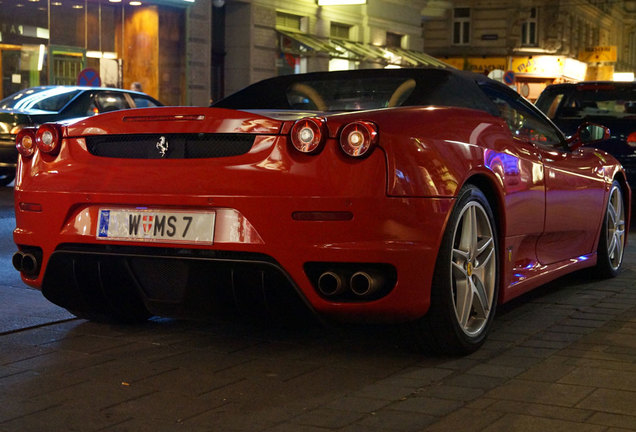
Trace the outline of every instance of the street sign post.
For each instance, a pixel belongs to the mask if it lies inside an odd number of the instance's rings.
[[[77,81],[78,85],[82,86],[101,87],[101,79],[98,72],[91,68],[86,68],[79,73]]]

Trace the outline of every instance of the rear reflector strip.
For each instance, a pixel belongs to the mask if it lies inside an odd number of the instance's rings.
[[[348,221],[353,219],[353,213],[346,211],[297,211],[292,213],[292,219],[300,221]]]
[[[20,202],[19,205],[20,210],[30,212],[41,212],[42,208],[41,204],[37,203],[30,203]]]

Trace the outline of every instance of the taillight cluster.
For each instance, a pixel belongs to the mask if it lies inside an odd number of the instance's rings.
[[[339,131],[338,136],[340,147],[346,155],[357,158],[365,156],[369,154],[377,143],[378,139],[378,132],[377,127],[374,123],[367,121],[355,121],[344,125]],[[300,152],[308,154],[314,154],[320,151],[328,135],[325,119],[317,117],[310,117],[296,121],[291,129],[290,136],[293,147]]]
[[[36,145],[35,140],[36,130],[33,128],[22,128],[18,133],[16,137],[16,147],[19,153],[24,157],[30,157],[34,154]]]
[[[632,132],[627,138],[627,144],[631,147],[632,147],[636,148],[636,132]]]
[[[291,132],[291,140],[294,148],[303,153],[315,153],[319,151],[326,137],[326,126],[324,120],[320,118],[313,117],[299,120],[293,126]]]
[[[51,123],[41,125],[39,128],[29,127],[21,129],[16,136],[16,147],[19,153],[24,157],[31,157],[35,153],[36,147],[43,153],[53,155],[57,155],[60,149],[62,138],[61,130],[59,125]]]
[[[342,128],[339,139],[342,150],[348,155],[354,157],[362,157],[370,151],[377,141],[378,134],[376,126],[373,123],[364,121],[359,121],[357,122],[349,123]]]

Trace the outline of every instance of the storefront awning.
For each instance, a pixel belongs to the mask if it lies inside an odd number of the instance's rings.
[[[353,61],[363,61],[387,65],[414,67],[422,66],[435,67],[448,67],[447,64],[422,52],[398,48],[388,48],[341,39],[332,39],[322,38],[304,33],[280,30],[276,30],[289,40],[281,40],[281,48],[283,52],[299,55],[308,55],[312,53],[306,50],[311,50],[314,54],[319,53],[326,54],[333,58],[341,58]],[[296,46],[291,41],[300,44],[303,48]]]
[[[277,30],[280,34],[301,45],[306,49],[310,49],[316,53],[323,53],[331,55],[338,55],[337,49],[328,42],[329,41],[315,36],[303,33]],[[308,54],[304,50],[296,48],[290,44],[289,45],[284,42],[281,43],[281,49],[285,52],[296,54]]]
[[[394,56],[402,59],[402,61],[410,64],[415,67],[421,66],[434,67],[448,67],[449,65],[423,52],[399,48],[390,47],[385,49],[394,55]]]
[[[349,52],[351,57],[353,57],[357,60],[384,63],[387,61],[385,52],[382,48],[371,45],[345,40],[337,39],[333,39],[329,41],[335,45],[340,47],[344,50]]]

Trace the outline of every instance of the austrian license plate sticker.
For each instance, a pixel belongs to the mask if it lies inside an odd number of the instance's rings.
[[[103,240],[146,241],[197,244],[212,244],[214,237],[215,212],[205,212],[169,211],[144,209],[100,209],[96,238]]]

